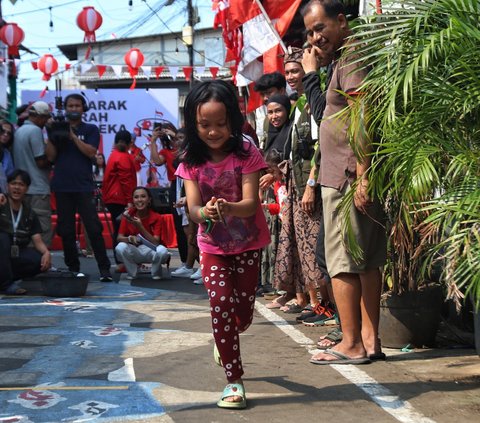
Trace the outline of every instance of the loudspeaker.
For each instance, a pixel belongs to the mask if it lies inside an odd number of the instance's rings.
[[[173,211],[170,200],[170,194],[169,192],[170,188],[148,188],[152,196],[152,202],[151,206],[154,211],[161,214],[171,214]]]

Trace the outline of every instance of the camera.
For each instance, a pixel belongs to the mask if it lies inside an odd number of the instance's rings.
[[[64,112],[62,96],[61,95],[61,80],[55,80],[56,86],[55,107],[56,111],[54,115],[51,123],[46,126],[46,128],[49,140],[52,142],[57,149],[61,149],[70,138],[70,123],[66,120],[66,116]]]
[[[302,124],[299,131],[297,125],[293,125],[297,136],[297,144],[298,152],[300,156],[303,160],[311,160],[314,154],[314,149],[313,144],[310,133],[308,124],[306,125]]]

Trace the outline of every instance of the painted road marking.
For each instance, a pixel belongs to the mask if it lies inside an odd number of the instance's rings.
[[[17,391],[30,390],[34,391],[51,390],[128,390],[130,386],[124,385],[118,386],[46,386],[24,387],[0,387],[0,391]]]
[[[421,413],[417,412],[409,402],[401,399],[391,391],[379,383],[363,371],[352,365],[332,365],[329,366],[339,373],[346,379],[355,385],[364,392],[383,410],[402,423],[435,423],[435,421],[422,415]],[[314,345],[314,341],[306,336],[300,331],[294,327],[284,319],[257,301],[255,305],[256,310],[297,343],[303,346],[308,350],[310,346]]]

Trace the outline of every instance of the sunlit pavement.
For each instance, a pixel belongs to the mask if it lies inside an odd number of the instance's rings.
[[[326,332],[327,328],[309,328],[294,324],[294,316],[265,310],[263,298],[258,301],[253,326],[241,337],[248,404],[247,410],[237,411],[218,410],[215,404],[225,383],[223,371],[213,363],[213,346],[207,297],[203,287],[194,285],[189,279],[174,279],[165,274],[164,280],[152,282],[146,275],[131,283],[122,275],[115,274],[116,283],[100,283],[94,259],[82,259],[82,271],[91,275],[87,295],[80,298],[45,298],[38,281],[23,282],[30,294],[23,297],[2,297],[0,301],[0,422],[127,421],[167,422],[279,421],[319,418],[334,419],[338,422],[359,421],[457,421],[476,421],[480,408],[479,359],[473,350],[425,350],[406,353],[387,349],[388,361],[364,366],[315,366],[307,363],[319,335]],[[62,267],[61,254],[55,252],[54,265]],[[179,265],[177,257],[172,263],[173,268]]]

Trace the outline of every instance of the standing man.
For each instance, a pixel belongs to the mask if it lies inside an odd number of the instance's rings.
[[[76,212],[80,215],[91,243],[100,273],[100,282],[111,282],[110,262],[107,256],[104,240],[102,234],[102,225],[98,217],[93,196],[94,188],[94,181],[92,171],[92,160],[95,156],[99,145],[100,137],[98,126],[82,122],[82,114],[89,109],[85,98],[79,94],[69,94],[64,101],[66,116],[69,126],[69,131],[53,133],[49,136],[48,143],[47,156],[55,165],[51,186],[56,195],[58,220],[57,225],[57,232],[62,237],[65,263],[72,272],[80,272],[80,264],[76,245],[75,216]]]
[[[49,246],[52,239],[50,195],[50,184],[49,180],[51,164],[47,158],[46,150],[48,147],[44,139],[42,130],[51,116],[51,111],[49,105],[42,101],[37,101],[32,104],[28,111],[28,116],[23,125],[16,130],[14,136],[13,151],[15,167],[25,171],[31,176],[31,184],[25,197],[25,202],[36,214],[40,222],[42,229],[42,238],[45,244]]]
[[[320,49],[334,57],[332,78],[327,89],[326,106],[320,128],[320,146],[321,152],[319,182],[322,187],[322,193],[325,228],[325,249],[327,267],[332,279],[334,295],[342,323],[343,340],[334,347],[312,357],[311,362],[315,364],[358,364],[369,363],[371,359],[384,358],[378,337],[379,310],[381,287],[381,274],[379,268],[384,265],[386,258],[386,233],[382,225],[383,215],[379,202],[370,198],[368,192],[368,172],[370,165],[371,143],[358,134],[351,140],[348,134],[351,122],[345,115],[338,118],[337,114],[358,100],[359,89],[367,72],[357,63],[349,63],[349,57],[341,56],[339,48],[349,50],[347,37],[351,35],[343,3],[339,0],[311,0],[302,11],[308,39],[313,50]],[[338,211],[338,206],[347,193],[354,189],[354,203],[350,211],[350,222],[356,241],[362,250],[362,258],[355,260],[348,249],[347,234],[337,229],[343,227],[344,214]]]

